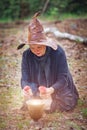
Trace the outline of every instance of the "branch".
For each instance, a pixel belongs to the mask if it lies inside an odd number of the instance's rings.
[[[87,38],[79,37],[81,36],[74,35],[67,33],[63,33],[57,30],[57,28],[53,27],[49,27],[51,28],[45,28],[44,30],[46,34],[49,33],[53,33],[56,38],[62,38],[67,39],[78,42],[85,43],[87,46]]]

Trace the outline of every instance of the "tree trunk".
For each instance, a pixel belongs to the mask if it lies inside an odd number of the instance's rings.
[[[46,0],[46,1],[43,8],[42,13],[44,13],[47,8],[48,4],[50,0]]]

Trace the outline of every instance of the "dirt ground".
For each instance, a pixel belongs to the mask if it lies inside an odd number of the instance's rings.
[[[0,130],[65,130],[86,130],[87,128],[87,45],[81,44],[83,43],[76,43],[75,41],[71,41],[66,39],[61,39],[59,38],[57,39],[60,45],[62,46],[66,53],[67,59],[71,74],[72,74],[74,82],[78,90],[80,99],[79,98],[78,104],[75,109],[71,112],[55,113],[57,112],[50,114],[44,114],[43,116],[37,123],[33,122],[29,115],[28,111],[23,111],[20,109],[22,105],[23,100],[23,96],[20,85],[21,71],[21,57],[23,52],[27,47],[27,46],[20,50],[19,51],[16,49],[19,44],[19,40],[24,38],[25,36],[27,39],[27,30],[28,22],[26,21],[19,21],[15,23],[5,24],[0,24]],[[70,19],[63,21],[47,22],[43,22],[44,27],[52,26],[56,26],[60,32],[65,32],[83,37],[87,37],[87,19]]]

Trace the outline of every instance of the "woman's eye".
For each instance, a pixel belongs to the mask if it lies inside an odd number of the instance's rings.
[[[30,49],[33,50],[35,49],[31,47]]]

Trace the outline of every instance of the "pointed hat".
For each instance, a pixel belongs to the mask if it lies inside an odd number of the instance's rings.
[[[32,19],[28,27],[28,38],[26,43],[23,43],[19,45],[17,49],[21,49],[24,45],[29,44],[27,45],[32,44],[45,45],[50,47],[54,49],[55,51],[57,48],[57,42],[56,41],[52,39],[47,37],[45,34],[43,27],[37,18],[37,16],[41,13],[38,12],[37,14],[36,12]]]

